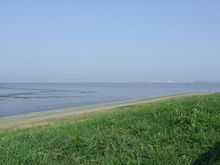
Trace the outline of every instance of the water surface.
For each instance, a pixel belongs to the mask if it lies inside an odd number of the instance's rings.
[[[0,83],[0,117],[5,116],[15,115],[33,112],[44,111],[53,109],[57,109],[75,106],[79,106],[93,104],[120,101],[131,99],[144,98],[167,95],[200,92],[220,92],[220,83]]]

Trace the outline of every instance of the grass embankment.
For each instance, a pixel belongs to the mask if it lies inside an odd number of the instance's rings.
[[[89,115],[83,119],[71,120],[66,120],[50,126],[41,126],[25,129],[14,130],[10,129],[0,131],[0,164],[4,165],[11,164],[15,165],[18,164],[44,164],[48,165],[63,164],[155,164],[171,165],[188,164],[218,164],[220,157],[220,148],[219,144],[220,140],[220,94],[211,94],[213,95],[195,96],[187,97],[154,103],[118,108],[114,111]]]

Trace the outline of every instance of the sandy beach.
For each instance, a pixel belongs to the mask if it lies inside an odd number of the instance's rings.
[[[189,94],[183,94],[166,96],[149,98],[134,99],[132,100],[114,102],[101,104],[91,105],[87,106],[75,107],[61,109],[44,111],[42,112],[35,112],[26,114],[3,117],[0,118],[0,129],[15,128],[24,127],[28,127],[34,125],[41,125],[53,123],[55,121],[59,119],[63,119],[76,116],[85,114],[86,113],[91,113],[103,111],[107,111],[111,110],[115,108],[132,105],[143,104],[145,104],[155,102],[182,97],[185,97],[195,95],[201,95],[201,93],[191,93]]]

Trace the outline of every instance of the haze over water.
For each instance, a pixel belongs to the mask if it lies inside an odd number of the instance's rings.
[[[204,92],[220,92],[220,83],[0,83],[0,117],[7,116],[43,111],[63,108],[80,106],[94,104],[126,100],[131,99],[144,98],[148,98],[156,96],[161,96],[168,95],[185,93]]]

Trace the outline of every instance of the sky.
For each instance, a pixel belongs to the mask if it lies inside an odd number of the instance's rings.
[[[161,81],[207,81],[220,82],[220,0],[214,0],[107,0],[39,0],[35,1],[25,0],[6,0],[0,2],[0,82],[138,82]]]

